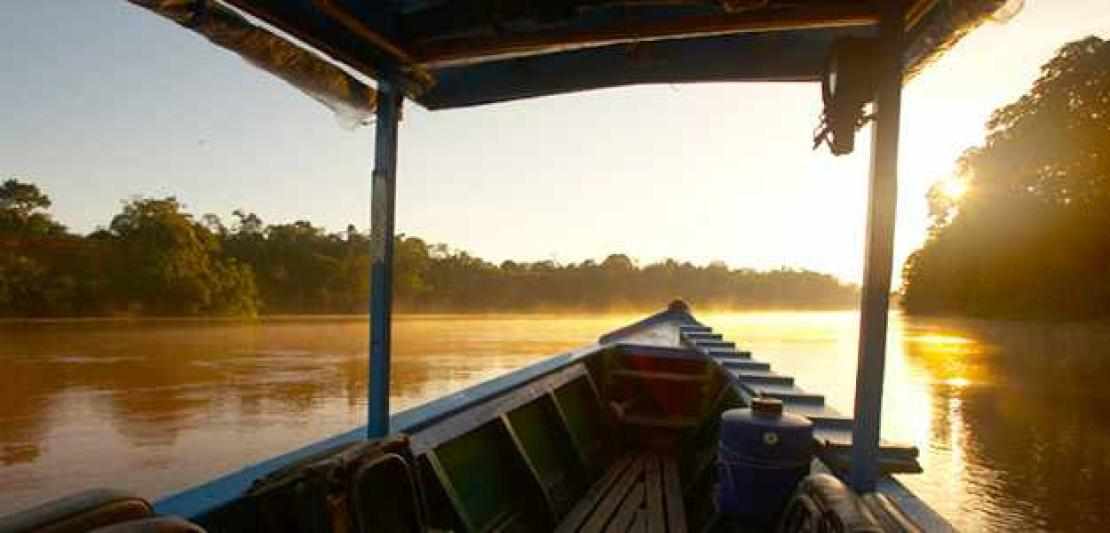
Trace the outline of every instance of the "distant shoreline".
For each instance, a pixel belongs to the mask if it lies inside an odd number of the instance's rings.
[[[176,322],[180,323],[197,322],[246,323],[257,322],[304,321],[318,320],[323,321],[369,321],[369,313],[277,313],[257,315],[253,317],[208,315],[182,316],[107,315],[101,316],[56,316],[0,317],[0,325],[11,324],[87,323]],[[423,311],[403,310],[393,311],[396,318],[415,317],[427,318],[439,316],[446,317],[470,316],[490,318],[497,317],[540,316],[627,315],[647,315],[659,309],[613,309],[591,310],[557,309],[524,309],[500,311],[432,310]],[[856,306],[759,306],[731,309],[717,309],[711,308],[695,309],[699,314],[730,313],[812,312],[857,311]]]

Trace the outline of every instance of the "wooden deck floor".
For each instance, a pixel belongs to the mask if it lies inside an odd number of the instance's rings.
[[[631,452],[614,461],[613,465],[599,478],[557,528],[557,532],[626,532],[630,531],[650,533],[661,532],[683,532],[687,530],[686,519],[678,468],[673,457],[643,452]]]

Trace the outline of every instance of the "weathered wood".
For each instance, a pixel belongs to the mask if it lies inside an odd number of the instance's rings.
[[[465,65],[635,42],[646,42],[670,39],[687,39],[747,33],[861,26],[871,25],[878,19],[872,6],[841,6],[837,5],[783,10],[730,13],[685,17],[677,21],[648,21],[584,30],[555,30],[516,35],[465,37],[422,41],[413,44],[414,54],[421,65],[427,68],[436,68]]]
[[[745,386],[751,389],[761,396],[780,399],[784,403],[787,410],[793,405],[822,405],[826,402],[824,396],[820,394],[810,393],[794,386],[786,387],[764,384],[755,384],[751,385],[745,384]]]
[[[699,420],[693,417],[672,416],[668,417],[643,414],[629,414],[621,418],[621,422],[626,425],[641,426],[675,429],[682,429],[694,427],[698,424]]]
[[[647,533],[647,512],[642,509],[637,511],[630,527],[628,530],[629,533]]]
[[[623,378],[636,379],[648,381],[661,381],[684,382],[704,383],[710,380],[710,375],[703,373],[694,373],[666,372],[645,370],[627,369],[614,369],[609,372],[610,378]]]
[[[661,533],[665,531],[686,532],[686,523],[682,489],[677,464],[674,458],[647,453],[633,453],[621,457],[588,492],[555,530],[561,532],[582,531],[591,532],[606,531],[641,531],[645,533]]]
[[[556,532],[569,532],[576,531],[579,526],[591,513],[610,488],[633,461],[633,455],[626,455],[617,459],[609,469],[590,488],[585,495],[556,528]]]
[[[573,381],[588,376],[586,368],[581,364],[574,364],[487,400],[446,418],[415,433],[410,436],[410,445],[414,453],[418,454],[458,437],[496,418],[501,414],[509,412]]]
[[[455,486],[443,464],[434,450],[429,450],[426,454],[426,458],[431,466],[435,476],[442,486],[448,498],[451,502],[459,518],[463,523],[464,528],[469,531],[473,531],[477,529],[473,519],[466,508]]]
[[[580,531],[588,533],[595,533],[600,532],[610,517],[615,511],[629,490],[641,475],[643,463],[642,457],[636,456],[633,460],[631,465],[625,472],[617,483],[606,495]]]
[[[672,532],[683,532],[687,531],[684,503],[678,468],[673,457],[664,457],[662,461],[663,481],[667,515],[668,530]]]
[[[517,454],[525,465],[530,476],[543,496],[545,507],[552,516],[556,517],[557,508],[547,488],[544,484],[544,480],[520,438],[516,430],[507,415],[503,414],[499,418],[501,425],[509,437]]]
[[[641,482],[634,485],[616,513],[609,525],[605,530],[606,533],[624,533],[629,529],[637,511],[639,510],[643,502],[645,490],[644,483]]]
[[[770,371],[770,364],[765,362],[746,359],[726,359],[723,358],[715,360],[727,369],[742,369],[751,370]]]
[[[663,504],[663,490],[659,456],[648,456],[645,466],[646,508],[642,522],[645,530],[649,533],[661,533],[666,530],[665,516]]]

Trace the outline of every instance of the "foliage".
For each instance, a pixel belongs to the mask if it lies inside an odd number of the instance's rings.
[[[149,314],[208,314],[251,315],[256,311],[254,279],[250,269],[233,258],[223,254],[219,237],[182,210],[182,205],[173,197],[162,199],[136,199],[124,204],[123,211],[112,219],[107,232],[99,234],[98,238],[107,240],[113,250],[111,280],[115,295],[130,309]]]
[[[256,214],[234,211],[229,225],[213,214],[194,218],[176,198],[137,198],[126,202],[107,227],[83,238],[57,229],[45,234],[26,225],[10,235],[0,257],[0,315],[63,315],[128,314],[175,315],[281,313],[365,313],[368,307],[369,237],[350,226],[342,233],[330,233],[306,221],[267,225]],[[550,261],[492,264],[473,255],[402,234],[395,241],[394,295],[397,308],[404,311],[481,311],[655,309],[675,297],[685,297],[700,307],[732,308],[758,306],[839,307],[855,305],[857,290],[825,274],[786,269],[763,272],[730,269],[721,262],[702,267],[670,260],[641,267],[626,255],[614,254],[602,261],[560,265]],[[4,211],[22,209],[10,217],[22,217],[31,212],[44,218],[41,227],[59,227],[43,210],[50,202],[35,186],[17,182],[8,189],[21,191],[22,203],[4,204]]]
[[[14,235],[35,235],[39,236],[56,235],[64,232],[65,228],[51,219],[44,211],[51,206],[51,201],[37,186],[12,179],[7,179],[0,187],[0,237],[6,237]]]
[[[1030,91],[1015,102],[995,111],[987,125],[989,133],[985,145],[966,151],[958,162],[957,175],[968,184],[967,193],[955,200],[935,190],[930,195],[933,223],[927,243],[911,256],[904,269],[903,306],[912,313],[952,313],[991,316],[1055,318],[1083,318],[1110,315],[1110,177],[1110,42],[1091,37],[1064,46],[1041,70],[1041,74]]]

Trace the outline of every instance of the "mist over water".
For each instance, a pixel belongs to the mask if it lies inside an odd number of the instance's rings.
[[[0,324],[0,482],[0,513],[88,486],[118,486],[154,498],[365,423],[367,324],[365,317],[291,317],[248,323],[203,320],[69,321]],[[883,420],[885,439],[917,444],[926,473],[900,478],[961,529],[1095,530],[1110,527],[1104,508],[1110,493],[1110,391],[1104,385],[1110,377],[1110,329],[1102,326],[1054,326],[998,322],[906,318],[892,314]],[[501,316],[413,315],[396,318],[392,383],[394,411],[410,407],[592,340],[638,316],[507,315]],[[830,405],[850,414],[854,389],[857,319],[854,312],[706,313],[698,317],[783,373],[794,375],[801,387],[825,394]]]

